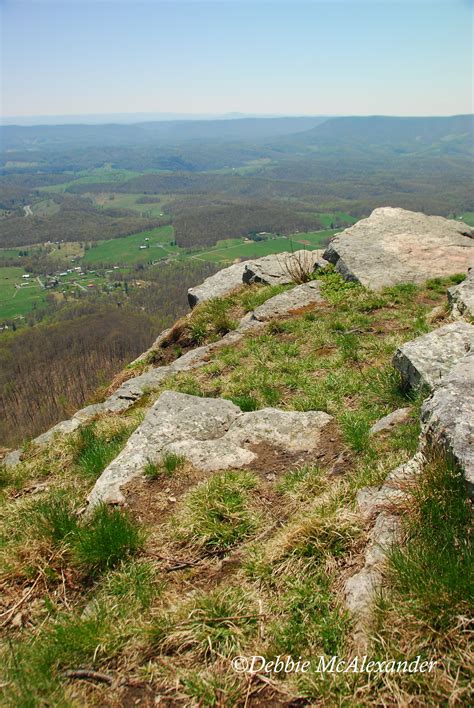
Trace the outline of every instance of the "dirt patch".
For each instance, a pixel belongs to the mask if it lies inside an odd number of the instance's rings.
[[[137,520],[147,525],[156,526],[164,522],[175,510],[177,501],[192,487],[207,478],[208,474],[194,469],[191,465],[186,463],[181,466],[171,475],[164,473],[155,479],[148,479],[142,476],[133,479],[121,490],[125,498],[125,504]]]
[[[314,465],[318,464],[323,467],[329,467],[338,460],[343,450],[343,443],[336,422],[331,422],[324,429],[321,435],[320,444],[316,452],[306,453],[292,453],[285,449],[273,446],[266,443],[260,443],[248,447],[258,458],[248,465],[247,469],[256,473],[264,480],[275,479],[291,469],[305,465]]]

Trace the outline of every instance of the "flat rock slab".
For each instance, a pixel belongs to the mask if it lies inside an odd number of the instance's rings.
[[[285,252],[277,254],[266,256],[260,259],[246,263],[243,275],[243,282],[248,284],[259,283],[266,285],[282,285],[297,282],[296,274],[301,271],[307,273],[312,273],[318,268],[328,264],[323,259],[323,250],[300,250],[292,253]]]
[[[431,278],[463,273],[474,263],[474,230],[465,223],[397,208],[383,207],[374,210],[371,215],[334,237],[324,253],[324,258],[332,263],[345,279],[358,282],[368,288],[376,290],[402,283],[422,283]]]
[[[393,364],[401,372],[403,383],[409,387],[416,388],[425,385],[432,390],[440,384],[442,377],[446,375],[451,368],[469,352],[474,349],[474,326],[462,321],[446,325],[407,343],[398,348],[393,359]]]
[[[89,497],[89,504],[93,506],[99,502],[118,503],[123,502],[122,487],[133,478],[141,473],[148,461],[159,462],[164,453],[171,452],[181,455],[198,469],[206,472],[247,467],[258,455],[252,447],[264,443],[267,448],[283,448],[291,452],[311,453],[320,447],[323,429],[333,419],[327,413],[315,411],[303,412],[287,412],[270,408],[252,412],[244,413],[230,401],[205,398],[169,391],[165,391],[149,411],[140,427],[132,434],[122,452],[104,471],[96,483]]]
[[[425,401],[422,408],[422,414],[423,432],[429,444],[440,444],[455,461],[462,471],[466,480],[470,496],[474,498],[474,352],[460,359],[443,378],[432,396]]]
[[[448,299],[451,305],[454,314],[458,316],[465,317],[474,318],[474,268],[469,269],[466,279],[458,285],[453,287],[448,290]]]
[[[269,299],[254,310],[253,315],[254,319],[263,322],[279,317],[287,316],[296,313],[300,310],[322,303],[324,300],[320,292],[320,281],[311,281],[289,290],[281,293]]]

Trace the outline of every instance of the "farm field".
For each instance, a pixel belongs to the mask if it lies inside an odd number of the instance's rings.
[[[230,239],[224,242],[219,242],[215,248],[193,254],[191,257],[218,263],[231,262],[238,258],[243,259],[261,257],[281,252],[299,250],[303,248],[323,248],[331,237],[338,230],[323,230],[325,231],[298,233],[285,237],[275,238],[258,242],[251,242],[235,239]],[[221,245],[225,243],[230,245]]]
[[[132,265],[136,263],[157,260],[169,254],[173,254],[179,251],[178,247],[170,245],[174,238],[173,228],[169,226],[158,227],[158,228],[124,237],[104,241],[86,251],[82,260],[85,264],[106,263],[113,265],[127,264]],[[149,248],[140,250],[140,246],[148,244]]]
[[[62,298],[64,291],[74,296],[79,291],[86,292],[93,289],[87,287],[92,284],[96,290],[109,282],[106,277],[98,273],[87,273],[83,275],[76,273],[70,273],[59,277],[59,285],[54,289],[49,290],[44,288],[45,277],[32,275],[28,280],[21,278],[27,272],[21,267],[10,266],[12,267],[0,267],[0,322],[11,318],[24,317],[36,307],[46,302],[47,294]]]
[[[22,277],[26,272],[22,267],[0,267],[0,320],[12,317],[24,316],[34,308],[38,304],[45,302],[46,291],[32,275],[30,278],[31,282],[24,283]]]
[[[169,219],[170,217],[165,213],[163,205],[159,197],[156,197],[157,201],[155,202],[140,203],[137,201],[146,195],[138,193],[128,193],[110,192],[112,193],[96,194],[95,195],[89,194],[85,195],[91,197],[97,205],[106,208],[113,208],[130,209],[135,211],[141,216],[152,218],[156,218]]]
[[[123,169],[117,169],[105,166],[104,167],[88,170],[81,171],[76,173],[71,173],[71,180],[60,184],[41,187],[37,191],[62,193],[66,191],[70,186],[80,184],[117,182],[118,183],[137,176],[144,173],[135,171]]]

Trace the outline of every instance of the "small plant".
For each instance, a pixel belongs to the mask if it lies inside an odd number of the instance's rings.
[[[92,424],[84,426],[79,429],[74,457],[77,465],[90,477],[96,478],[111,461],[115,458],[122,448],[129,436],[131,430],[127,427],[122,427],[113,431],[109,434],[98,432],[96,424]]]
[[[143,545],[144,538],[141,529],[133,522],[128,513],[117,508],[111,509],[104,504],[100,504],[94,511],[92,516],[85,525],[79,528],[72,538],[71,550],[74,563],[88,574],[94,574],[102,572],[117,565],[120,561],[137,553]]]
[[[356,411],[345,411],[340,418],[341,426],[345,441],[354,451],[360,453],[370,451],[370,423],[367,416],[364,412]]]
[[[159,466],[155,463],[149,460],[146,464],[143,470],[143,473],[146,478],[152,480],[157,479],[161,474],[161,470]]]
[[[312,280],[315,268],[312,253],[311,251],[300,250],[289,255],[283,258],[283,269],[288,275],[293,283],[301,284]]]
[[[249,412],[257,410],[259,407],[258,401],[252,395],[248,394],[244,394],[242,395],[233,396],[229,399],[236,405],[244,412]]]
[[[399,593],[403,595],[404,601],[418,619],[441,632],[446,631],[463,613],[467,616],[474,600],[474,588],[472,582],[472,570],[474,558],[471,534],[472,530],[471,507],[467,495],[463,476],[453,463],[439,452],[433,452],[423,470],[409,491],[410,497],[404,517],[406,542],[393,550],[390,559],[393,581]]]
[[[78,526],[78,520],[75,508],[70,498],[63,492],[57,492],[48,498],[35,503],[33,507],[27,511],[27,517],[34,533],[39,536],[50,540],[55,544],[59,544],[66,540],[77,532]]]
[[[170,475],[174,473],[185,461],[185,459],[183,456],[170,452],[165,452],[162,458],[162,464],[165,471]]]

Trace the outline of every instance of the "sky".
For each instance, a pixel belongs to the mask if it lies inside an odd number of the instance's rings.
[[[0,0],[1,40],[1,112],[4,117],[13,116],[156,112],[202,114],[245,113],[291,115],[446,115],[473,112],[473,0],[318,0],[275,2],[271,0],[172,1],[145,0]]]

